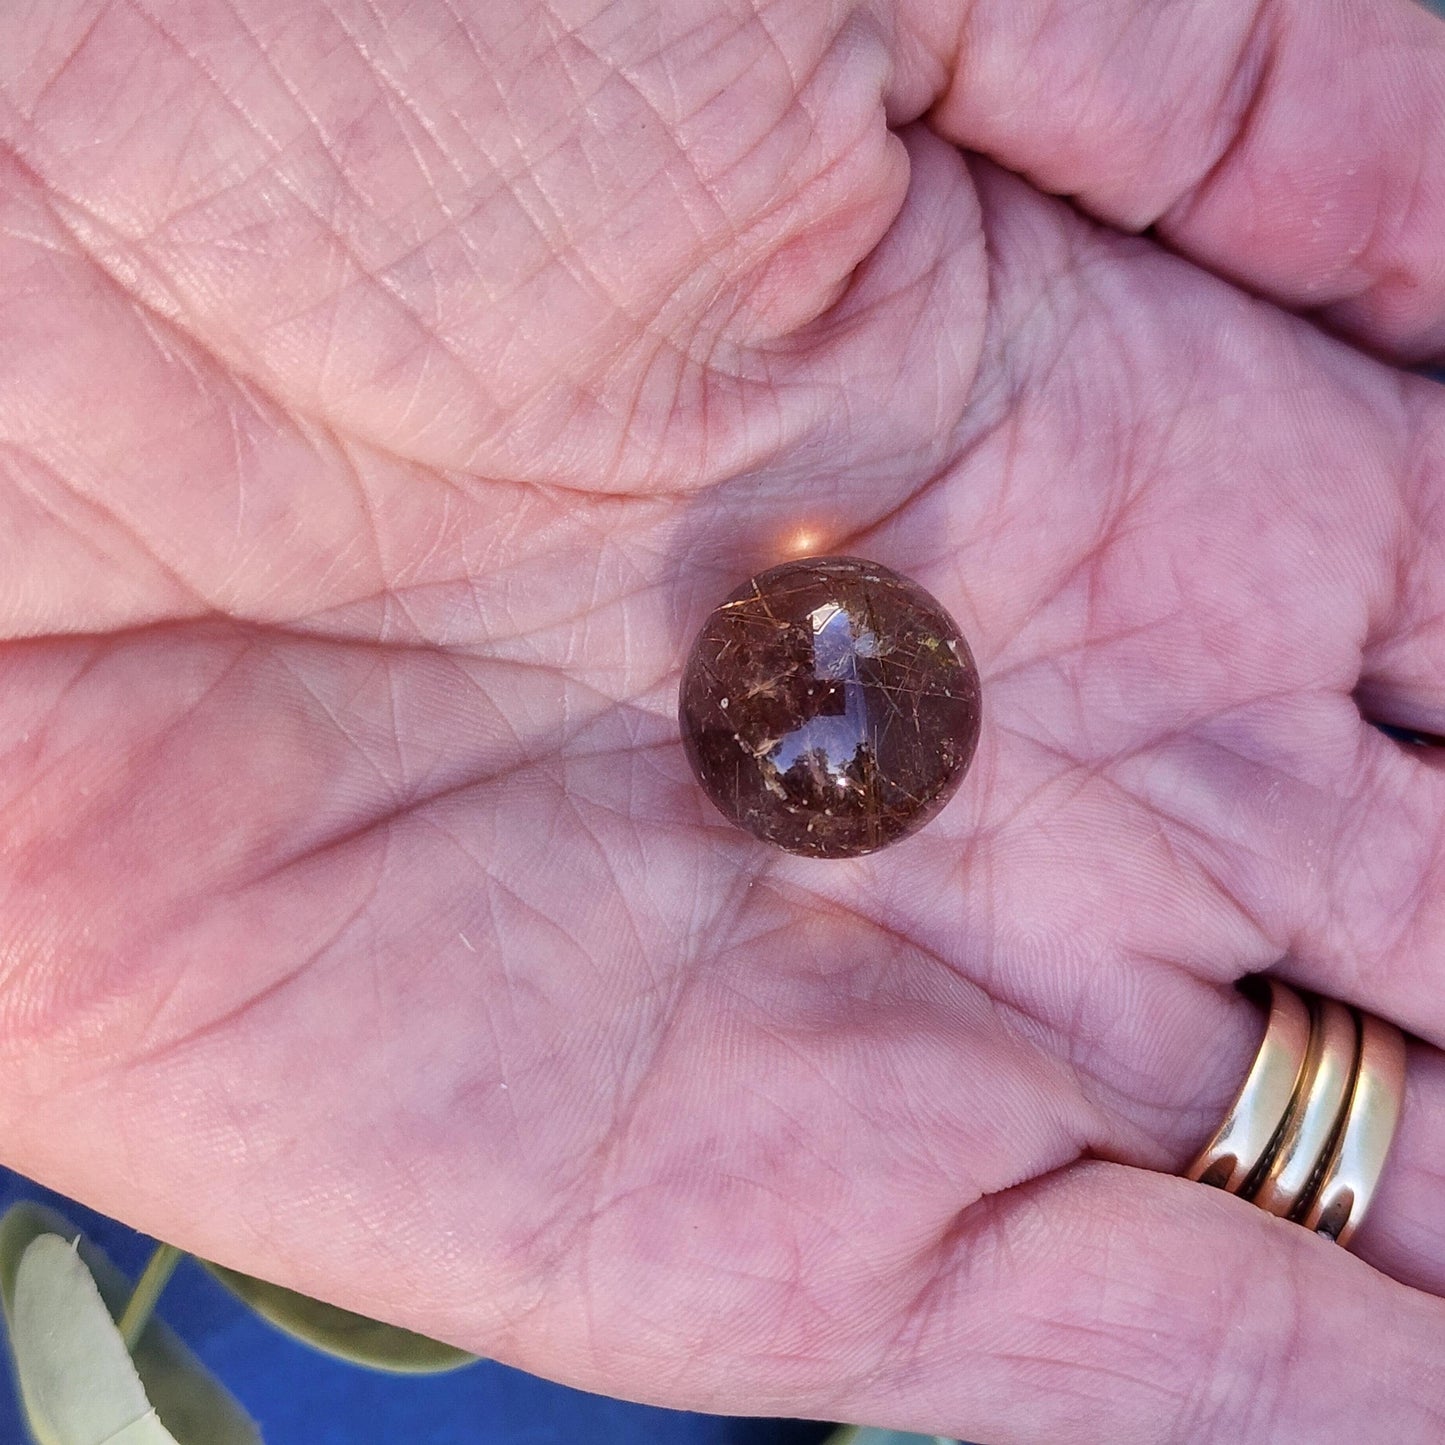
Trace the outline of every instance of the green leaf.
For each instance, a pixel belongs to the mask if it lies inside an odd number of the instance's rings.
[[[12,1344],[25,1412],[40,1445],[111,1445],[121,1439],[128,1445],[178,1445],[160,1423],[145,1394],[140,1378],[93,1278],[75,1248],[57,1234],[41,1234],[25,1248],[16,1266],[10,1314]]]
[[[959,1445],[947,1437],[922,1435],[870,1427],[848,1426],[842,1428],[829,1437],[823,1445]]]
[[[267,1321],[290,1336],[329,1355],[376,1370],[406,1374],[442,1373],[473,1363],[476,1357],[456,1348],[421,1335],[357,1314],[204,1260],[204,1267]]]
[[[230,1394],[163,1323],[153,1318],[142,1333],[132,1358],[145,1393],[171,1437],[181,1445],[261,1445],[261,1433]],[[19,1264],[28,1247],[40,1236],[59,1235],[69,1245],[80,1233],[58,1213],[28,1201],[14,1206],[0,1221],[0,1304],[7,1319],[12,1319]],[[120,1317],[133,1286],[94,1243],[79,1237],[79,1259],[87,1266],[112,1320]],[[106,1445],[150,1445],[146,1436],[121,1434]],[[69,1445],[41,1435],[42,1445]]]

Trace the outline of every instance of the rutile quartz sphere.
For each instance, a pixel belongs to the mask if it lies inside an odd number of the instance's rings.
[[[956,790],[975,752],[981,721],[981,683],[970,649],[952,618],[924,588],[878,564],[851,557],[829,557],[787,562],[755,577],[709,615],[691,649],[681,686],[680,719],[685,751],[706,793],[722,813],[749,833],[790,852],[819,857],[848,857],[869,853],[914,833],[939,811]]]

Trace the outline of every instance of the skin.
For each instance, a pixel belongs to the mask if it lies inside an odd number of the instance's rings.
[[[1367,720],[1445,734],[1445,391],[1403,368],[1445,353],[1445,25],[1403,0],[1109,0],[1065,7],[1040,0],[501,4],[36,2],[8,6],[0,69],[0,1127],[4,1162],[188,1249],[571,1383],[680,1406],[854,1419],[994,1441],[1438,1440],[1445,1417],[1445,768]],[[707,610],[754,570],[804,551],[863,553],[918,579],[956,614],[981,664],[987,718],[977,763],[959,796],[922,835],[861,861],[783,857],[727,827],[688,776],[674,722],[680,659]],[[1402,1133],[1357,1256],[1176,1175],[1227,1107],[1262,1029],[1233,980],[1265,969],[1376,1011],[1416,1034]]]

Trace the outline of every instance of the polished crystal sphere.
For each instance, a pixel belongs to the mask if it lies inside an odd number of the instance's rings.
[[[849,556],[787,562],[755,577],[709,614],[687,658],[681,689],[680,722],[686,753],[707,795],[724,815],[754,836],[791,852],[821,857],[848,857],[872,852],[914,832],[936,814],[958,787],[976,749],[981,719],[980,682],[974,659],[958,627],[935,599],[917,584],[877,564]]]

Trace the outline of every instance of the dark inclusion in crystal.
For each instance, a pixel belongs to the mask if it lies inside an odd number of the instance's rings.
[[[681,690],[681,729],[689,760],[708,795],[724,815],[758,838],[798,854],[837,858],[868,853],[913,833],[938,812],[956,790],[975,752],[981,717],[980,682],[968,644],[938,601],[916,584],[874,563],[846,556],[795,561],[761,573],[709,615],[687,659]]]

